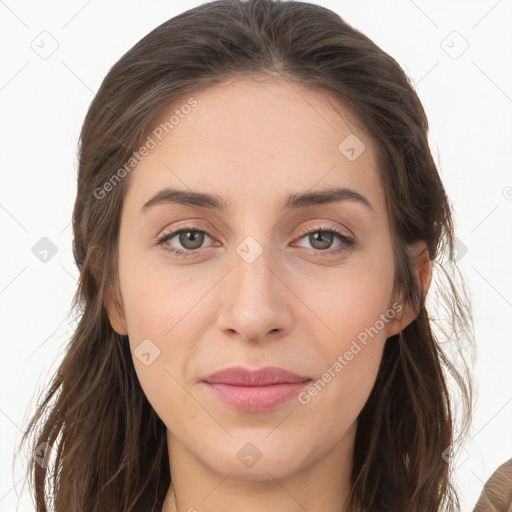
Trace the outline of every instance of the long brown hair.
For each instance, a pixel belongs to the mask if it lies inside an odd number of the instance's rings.
[[[328,92],[331,98],[351,109],[372,138],[377,149],[379,174],[386,196],[392,232],[395,272],[394,292],[402,292],[419,314],[403,331],[387,340],[374,389],[358,418],[349,511],[439,512],[459,510],[458,494],[451,482],[451,446],[457,441],[452,392],[458,391],[462,414],[461,435],[467,430],[472,404],[471,380],[464,356],[458,370],[441,346],[462,347],[472,343],[471,307],[456,264],[456,247],[450,206],[427,142],[428,122],[417,94],[399,64],[369,39],[326,8],[304,2],[261,0],[217,0],[195,7],[161,24],[125,53],[107,74],[88,110],[80,136],[78,188],[73,215],[73,253],[80,275],[72,306],[81,316],[64,358],[25,431],[22,443],[31,437],[30,448],[42,452],[29,462],[29,473],[38,512],[137,512],[160,511],[171,479],[167,449],[166,428],[149,403],[137,379],[127,338],[116,333],[110,325],[105,305],[110,294],[118,298],[117,249],[121,209],[129,175],[125,165],[144,142],[150,129],[168,106],[212,86],[241,75],[272,76]],[[427,312],[424,291],[408,256],[407,245],[420,240],[427,243],[439,295],[434,302],[444,317],[444,324],[435,334],[436,318]],[[50,454],[42,464],[40,459],[45,449]]]

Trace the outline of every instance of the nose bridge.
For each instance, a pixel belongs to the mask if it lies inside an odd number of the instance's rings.
[[[234,279],[232,294],[231,295],[237,299],[238,304],[246,303],[249,306],[259,304],[261,310],[265,307],[270,307],[268,300],[275,300],[279,294],[273,268],[271,241],[266,239],[260,243],[254,236],[250,235],[244,238],[236,247],[232,259]],[[263,235],[259,235],[260,241]]]
[[[238,244],[235,244],[231,262],[234,268],[238,289],[238,293],[251,295],[250,288],[263,300],[265,295],[269,294],[269,288],[275,288],[275,277],[272,270],[277,264],[273,259],[274,251],[271,225],[273,221],[272,215],[267,214],[270,210],[264,207],[264,198],[253,198],[255,202],[251,204],[247,211],[248,215],[239,217],[238,227],[236,232],[241,238]]]
[[[222,301],[222,311],[219,318],[221,328],[236,331],[246,339],[257,339],[264,336],[271,331],[285,328],[285,323],[289,315],[286,309],[284,285],[277,275],[276,265],[273,259],[270,236],[262,229],[260,234],[247,236],[236,246],[229,265],[233,268],[229,274],[229,285],[226,291],[226,300]],[[256,237],[260,238],[261,242]]]

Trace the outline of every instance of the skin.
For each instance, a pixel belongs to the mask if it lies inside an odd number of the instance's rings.
[[[148,367],[134,356],[135,369],[146,396],[167,428],[172,483],[163,510],[174,512],[176,495],[180,511],[258,511],[263,503],[273,512],[324,512],[346,510],[357,418],[373,387],[386,339],[404,328],[417,314],[403,307],[307,405],[294,398],[270,411],[253,413],[236,411],[215,398],[200,380],[215,371],[239,364],[253,369],[274,365],[318,380],[366,327],[370,327],[402,297],[392,297],[393,258],[385,195],[378,179],[374,145],[345,107],[334,108],[326,94],[284,81],[258,80],[245,77],[217,85],[193,96],[199,103],[133,170],[123,206],[119,243],[119,300],[108,300],[107,308],[112,326],[119,334],[128,334],[132,352],[148,337],[161,353]],[[279,207],[289,193],[324,189],[330,186],[346,186],[368,198],[374,211],[355,201],[312,206],[282,214]],[[220,195],[231,206],[224,212],[173,204],[159,204],[140,215],[143,204],[165,185]],[[167,253],[154,239],[174,227],[184,228],[191,220],[205,233],[203,243],[181,242],[177,235],[166,246],[187,250],[200,246],[188,259]],[[299,232],[306,227],[314,234],[327,225],[355,238],[356,247],[335,252],[343,242],[334,234],[331,245]],[[426,291],[430,282],[430,265],[423,241],[410,248]],[[351,132],[364,142],[366,149],[352,162],[337,147]],[[255,239],[263,252],[250,264],[235,251],[248,235]],[[243,464],[236,454],[250,441],[261,457],[251,468]],[[167,120],[180,104],[161,114]],[[320,257],[310,255],[317,248]]]

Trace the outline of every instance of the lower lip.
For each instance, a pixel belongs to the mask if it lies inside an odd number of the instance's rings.
[[[205,383],[210,392],[217,397],[220,401],[241,411],[252,412],[258,412],[272,409],[288,401],[298,394],[310,381],[295,383],[285,383],[262,386],[239,386],[217,383]]]

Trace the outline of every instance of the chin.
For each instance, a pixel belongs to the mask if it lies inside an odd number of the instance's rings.
[[[295,443],[289,439],[285,440],[276,438],[275,440],[266,439],[258,440],[245,436],[242,440],[230,440],[230,446],[220,446],[203,462],[220,474],[229,474],[231,478],[255,481],[266,481],[288,477],[298,472],[305,465],[308,454],[297,449],[300,445],[304,450],[304,443],[299,440]]]

